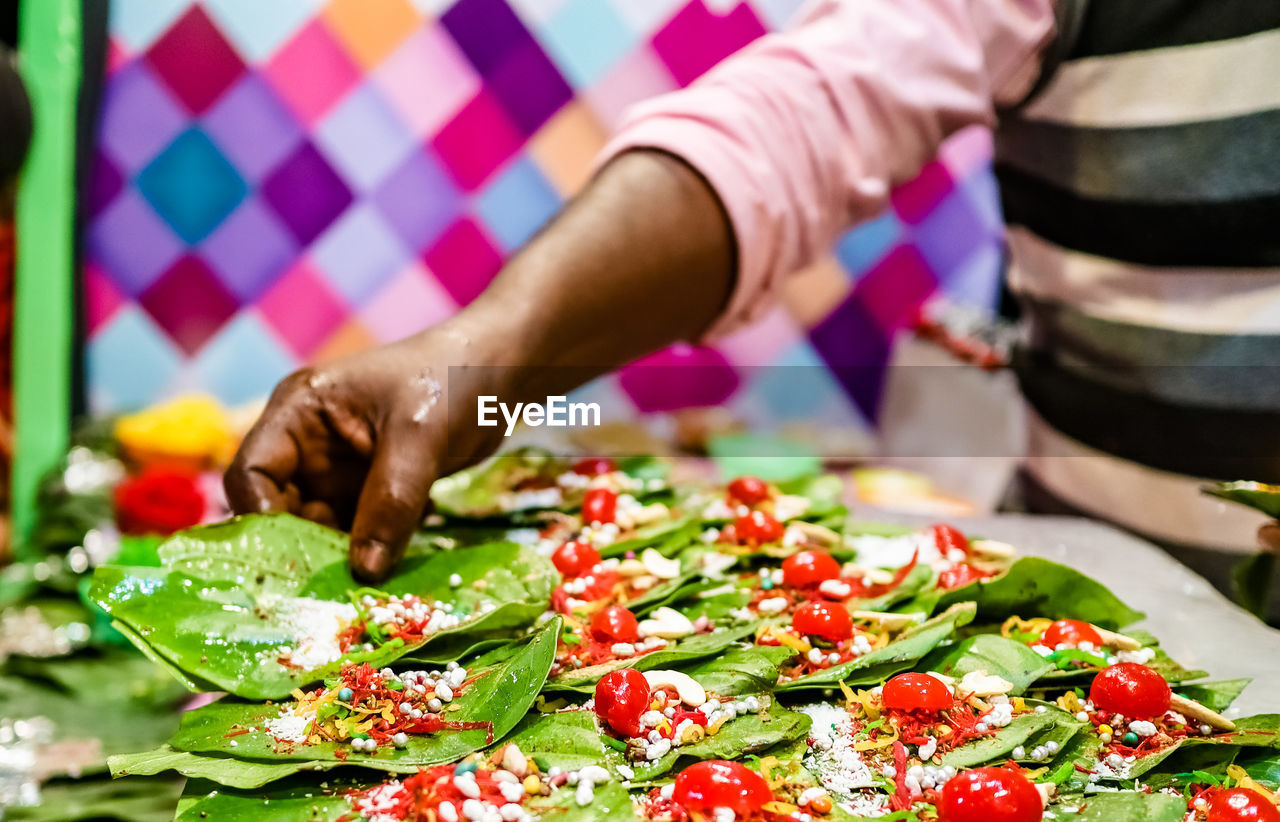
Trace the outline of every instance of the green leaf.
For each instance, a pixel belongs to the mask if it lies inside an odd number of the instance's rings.
[[[528,757],[545,760],[549,765],[568,770],[576,770],[589,765],[614,766],[624,762],[623,758],[604,743],[605,737],[598,728],[593,712],[584,709],[545,714],[531,714],[523,719],[511,736],[499,745],[514,744]]]
[[[691,661],[723,652],[736,642],[754,633],[756,626],[754,622],[729,628],[721,629],[705,634],[697,634],[674,643],[665,648],[637,657],[616,660],[579,669],[567,671],[548,680],[545,688],[550,691],[565,690],[590,692],[601,677],[614,670],[629,668],[648,670],[673,667]]]
[[[539,498],[527,495],[516,498],[512,493],[518,486],[532,482],[538,487],[556,488],[556,477],[568,469],[568,465],[543,449],[529,447],[496,455],[477,465],[436,481],[431,487],[431,498],[436,511],[446,516],[470,519],[479,519],[507,516],[519,512],[560,507],[562,501],[555,499],[549,504],[538,504]]]
[[[3,810],[6,822],[83,822],[109,820],[120,822],[170,822],[182,788],[182,781],[170,778],[152,778],[123,781],[104,779],[58,780],[41,786],[39,805],[29,807],[10,805]]]
[[[282,614],[283,606],[298,597],[345,603],[349,591],[359,587],[349,574],[346,560],[347,538],[341,533],[287,515],[262,515],[242,518],[177,534],[159,548],[165,569],[110,567],[97,569],[92,593],[95,601],[126,627],[125,636],[150,648],[157,661],[181,670],[188,685],[257,699],[283,697],[294,689],[336,674],[346,662],[368,662],[378,668],[425,646],[447,642],[455,652],[471,648],[454,644],[458,639],[526,625],[544,611],[557,576],[549,562],[530,548],[504,543],[408,556],[384,588],[390,593],[410,593],[454,604],[456,614],[471,615],[458,626],[430,635],[421,643],[407,645],[394,641],[367,651],[357,648],[330,664],[307,670],[277,664],[279,647],[299,647],[299,629]],[[462,578],[459,586],[448,585],[451,573]]]
[[[633,552],[638,555],[648,548],[653,548],[666,557],[673,556],[697,540],[701,532],[701,522],[693,517],[687,516],[682,518],[662,520],[639,528],[633,537],[613,543],[600,549],[601,556],[605,558],[622,556],[629,552]]]
[[[849,661],[779,685],[778,692],[831,687],[842,681],[849,685],[879,684],[886,678],[911,666],[939,645],[953,636],[957,628],[971,621],[974,615],[974,606],[968,603],[958,603],[942,613],[908,630],[885,647]]]
[[[252,789],[303,771],[327,771],[341,766],[341,762],[271,761],[241,759],[220,754],[201,754],[177,750],[167,745],[150,751],[113,756],[108,760],[113,777],[157,775],[172,770],[190,778],[211,780],[233,788]]]
[[[1203,488],[1205,493],[1241,504],[1255,509],[1273,518],[1280,519],[1280,486],[1248,481],[1238,481],[1234,482],[1223,482]]]
[[[1051,739],[1061,744],[1075,735],[1086,724],[1057,708],[1041,705],[1045,711],[1033,711],[1016,717],[994,735],[970,742],[941,756],[941,765],[962,768],[974,767],[985,763],[1010,759],[1015,748],[1022,747],[1029,753],[1032,748]],[[1032,761],[1024,756],[1022,762]]]
[[[1154,769],[1171,756],[1188,749],[1208,745],[1250,747],[1280,749],[1280,714],[1264,714],[1235,720],[1236,730],[1230,733],[1206,737],[1187,737],[1164,749],[1136,760],[1128,770],[1128,778],[1141,777]]]
[[[1016,560],[1007,572],[990,580],[976,582],[948,592],[936,594],[938,607],[946,607],[956,603],[970,601],[977,603],[978,617],[986,621],[1001,621],[1011,616],[1033,616],[1054,619],[1078,619],[1113,630],[1118,630],[1143,618],[1143,614],[1128,607],[1100,583],[1072,568],[1037,557],[1026,557]],[[916,602],[926,603],[932,596],[922,596]]]
[[[739,759],[744,755],[764,750],[780,743],[799,739],[808,733],[811,721],[805,714],[788,710],[774,700],[768,700],[768,707],[755,714],[749,714],[727,721],[715,735],[708,736],[697,742],[672,749],[668,754],[652,762],[632,763],[636,782],[645,783],[670,772],[681,760]]]
[[[1268,551],[1261,551],[1236,562],[1231,570],[1232,588],[1237,602],[1244,608],[1260,618],[1265,619],[1268,614],[1273,584],[1276,575],[1277,555]]]
[[[1187,813],[1186,800],[1180,797],[1161,793],[1145,793],[1125,791],[1098,793],[1081,798],[1077,806],[1072,799],[1072,804],[1079,808],[1078,813],[1066,813],[1061,806],[1052,807],[1053,816],[1046,814],[1045,820],[1077,820],[1081,822],[1181,822]]]
[[[796,652],[792,648],[783,647],[753,646],[749,648],[733,648],[718,656],[680,667],[681,671],[696,679],[707,690],[720,696],[734,696],[772,692],[778,682],[780,665],[794,656]]]
[[[1194,685],[1186,685],[1177,688],[1178,693],[1196,701],[1213,711],[1220,713],[1226,711],[1240,695],[1252,680],[1246,678],[1230,680],[1207,682]]]
[[[230,789],[216,782],[192,779],[187,784],[174,822],[286,822],[336,822],[353,811],[343,792],[370,786],[372,782],[359,782],[349,776],[329,777],[322,779],[308,775],[300,775],[271,783],[262,789]]]
[[[979,671],[998,676],[1013,684],[1012,695],[1019,695],[1044,674],[1054,669],[1054,665],[1027,646],[996,634],[977,634],[952,645],[937,649],[922,661],[920,668],[935,671],[960,679],[967,673]]]
[[[180,728],[170,743],[175,748],[196,753],[214,753],[264,761],[331,762],[397,772],[412,772],[421,767],[455,761],[492,743],[484,730],[442,731],[436,734],[411,736],[405,749],[382,747],[372,753],[355,753],[348,745],[322,741],[313,745],[281,746],[263,729],[265,721],[280,714],[279,706],[226,699],[184,714]],[[500,740],[515,727],[533,704],[553,661],[560,623],[557,617],[505,662],[487,670],[451,703],[457,709],[447,712],[449,722],[492,722],[492,740]],[[252,728],[251,732],[229,737],[235,729]]]

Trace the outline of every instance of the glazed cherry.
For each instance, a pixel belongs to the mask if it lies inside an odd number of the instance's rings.
[[[965,771],[948,780],[943,788],[938,806],[938,822],[1037,822],[1043,818],[1042,802],[1038,791],[1032,782],[1021,773],[1003,768],[986,767]]]
[[[552,562],[557,569],[565,578],[574,578],[584,575],[601,562],[601,555],[595,548],[586,542],[576,541],[565,542],[552,553]]]
[[[799,588],[814,587],[829,579],[837,579],[840,575],[840,564],[826,551],[806,550],[785,559],[782,564],[783,577],[786,585]]]
[[[743,476],[735,479],[728,485],[728,494],[730,498],[748,506],[752,506],[769,498],[770,494],[768,485],[758,477],[752,476]]]
[[[774,797],[762,775],[738,763],[721,760],[710,760],[697,763],[685,769],[676,777],[672,799],[686,811],[711,812],[720,807],[727,807],[742,818],[758,811]]]
[[[1161,716],[1168,710],[1171,702],[1171,689],[1166,680],[1153,669],[1139,663],[1123,662],[1109,666],[1094,678],[1090,691],[1089,698],[1097,709],[1120,714],[1131,719],[1149,719]]]
[[[1056,649],[1061,643],[1073,647],[1078,646],[1082,643],[1090,643],[1096,648],[1103,644],[1102,637],[1095,627],[1088,623],[1078,620],[1064,619],[1053,622],[1046,628],[1037,644]]]
[[[969,541],[962,532],[952,526],[944,524],[937,524],[932,527],[935,543],[938,550],[944,558],[949,558],[950,550],[959,550],[968,556],[969,550]]]
[[[642,673],[633,669],[622,669],[610,672],[598,681],[595,688],[594,711],[601,721],[616,732],[629,737],[637,736],[641,733],[640,718],[649,708],[651,693],[649,683]]]
[[[587,458],[577,461],[572,467],[573,473],[585,476],[597,476],[611,473],[617,470],[617,465],[612,459],[601,457]]]
[[[1213,791],[1208,807],[1206,822],[1280,822],[1280,811],[1260,794],[1248,789],[1235,788]]]
[[[954,701],[951,690],[936,678],[927,674],[910,672],[898,675],[888,680],[883,687],[882,700],[885,707],[897,710],[921,710],[938,711],[953,707]]]
[[[582,520],[587,523],[609,523],[614,522],[616,515],[617,493],[611,490],[599,488],[588,490],[584,496],[582,507]]]
[[[793,616],[792,623],[793,628],[802,635],[815,636],[834,642],[845,640],[853,637],[853,628],[852,619],[847,609],[839,603],[820,601],[808,601],[797,608]]]
[[[785,530],[783,525],[770,514],[760,511],[754,511],[735,520],[733,524],[734,533],[739,542],[749,544],[762,544],[778,542],[782,539]]]
[[[593,638],[601,643],[633,643],[639,639],[638,622],[634,614],[626,608],[618,605],[611,605],[597,612],[591,620],[590,631]]]

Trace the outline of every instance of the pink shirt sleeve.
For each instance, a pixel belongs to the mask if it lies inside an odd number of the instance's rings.
[[[730,215],[738,245],[739,270],[735,294],[708,336],[719,336],[758,316],[768,305],[779,278],[829,253],[836,238],[851,226],[884,210],[891,187],[914,177],[948,135],[971,124],[994,124],[996,106],[1022,99],[1038,76],[1041,51],[1054,35],[1054,0],[813,0],[791,30],[759,39],[686,89],[646,101],[629,110],[621,128],[605,150],[604,159],[633,148],[657,148],[681,157],[709,180]]]

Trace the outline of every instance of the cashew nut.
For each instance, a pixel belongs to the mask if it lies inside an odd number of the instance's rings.
[[[801,521],[789,523],[789,529],[793,529],[802,535],[805,543],[826,547],[838,545],[841,539],[840,535],[836,532],[823,526]]]
[[[1132,651],[1141,649],[1142,645],[1139,641],[1130,637],[1101,628],[1097,626],[1093,626],[1102,639],[1103,645],[1117,650]]]
[[[679,612],[669,607],[661,607],[654,610],[649,617],[639,623],[639,631],[642,636],[658,637],[664,639],[677,639],[694,633],[695,629],[692,622],[685,616]]]
[[[978,558],[996,561],[1010,561],[1016,558],[1017,550],[1014,546],[1006,543],[988,539],[975,539],[970,542],[970,558]]]
[[[1170,708],[1190,719],[1224,732],[1234,731],[1236,727],[1232,721],[1192,699],[1174,693],[1171,699]]]
[[[679,561],[664,556],[654,548],[648,548],[641,556],[641,560],[646,570],[652,575],[661,579],[673,579],[679,576],[681,572],[681,567]]]
[[[692,707],[698,707],[704,704],[707,700],[705,689],[694,679],[683,673],[671,670],[651,670],[643,673],[652,691],[668,687],[673,688],[683,703]]]
[[[620,575],[624,577],[635,577],[647,573],[645,565],[637,559],[625,559],[619,563],[617,569]]]
[[[669,510],[665,504],[659,503],[653,503],[642,507],[630,513],[633,526],[641,526],[665,519],[669,516]]]
[[[1040,796],[1042,804],[1042,808],[1047,807],[1048,802],[1056,793],[1057,785],[1051,783],[1035,783],[1035,786]]]
[[[872,611],[856,610],[851,613],[851,617],[856,620],[863,620],[876,623],[888,631],[895,631],[904,629],[915,625],[922,621],[922,615],[909,613],[896,613]]]
[[[978,697],[989,697],[1007,693],[1013,689],[1013,684],[998,676],[989,674],[985,671],[979,670],[969,672],[962,677],[957,688],[958,692],[971,694]]]

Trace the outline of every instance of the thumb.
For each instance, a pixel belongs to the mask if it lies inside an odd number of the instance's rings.
[[[387,577],[403,555],[410,539],[421,523],[428,507],[430,486],[436,477],[436,461],[423,445],[422,431],[414,431],[398,436],[379,437],[373,461],[360,494],[351,533],[350,564],[353,575],[366,582],[380,582]]]

